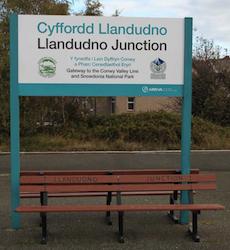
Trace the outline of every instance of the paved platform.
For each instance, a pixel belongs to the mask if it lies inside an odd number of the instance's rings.
[[[148,168],[180,168],[180,151],[176,150],[169,150],[167,151],[119,151],[121,152],[113,151],[102,151],[68,152],[31,152],[21,153],[21,165],[24,170],[57,169],[57,170],[72,169],[92,169],[94,165],[98,169],[107,169]],[[230,171],[230,150],[191,150],[191,168],[198,168],[201,170]],[[10,173],[10,157],[9,153],[0,153],[0,173]]]
[[[218,191],[204,191],[197,194],[195,200],[198,202],[204,200],[206,202],[223,204],[226,208],[224,211],[210,212],[202,212],[199,221],[199,233],[201,237],[201,243],[196,243],[191,240],[186,233],[187,225],[179,225],[173,224],[163,212],[126,213],[124,218],[125,220],[125,243],[121,244],[117,242],[117,214],[112,215],[113,226],[106,225],[104,219],[104,214],[100,213],[80,213],[58,214],[50,214],[48,217],[48,225],[49,237],[47,246],[40,245],[40,236],[41,230],[39,226],[39,214],[22,215],[22,228],[17,231],[10,229],[10,220],[9,216],[10,204],[9,176],[6,174],[0,175],[0,249],[18,249],[22,250],[41,249],[58,249],[101,250],[123,249],[128,250],[149,250],[155,249],[158,250],[170,250],[175,249],[180,250],[190,250],[194,249],[199,250],[203,249],[214,250],[230,250],[230,171],[222,172],[216,172],[218,180]],[[145,197],[133,198],[125,198],[125,202],[133,201],[138,202],[142,201],[149,202],[156,200],[168,202],[166,197]],[[89,199],[81,198],[77,199],[66,199],[65,202],[70,203],[77,202],[85,204],[89,203]],[[104,198],[96,198],[98,203],[100,202],[104,203]],[[57,200],[53,199],[48,202],[55,204]]]

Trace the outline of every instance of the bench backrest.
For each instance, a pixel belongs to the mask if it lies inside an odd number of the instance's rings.
[[[111,175],[100,174],[92,175],[94,174],[74,175],[70,174],[60,175],[53,174],[45,175],[36,175],[32,176],[28,175],[21,176],[20,180],[21,184],[20,188],[21,192],[28,192],[32,193],[43,192],[58,192],[62,193],[69,192],[67,193],[76,192],[107,192],[111,191],[115,192],[120,191],[163,191],[186,190],[207,190],[216,189],[216,177],[212,174],[192,174],[188,175],[174,174],[148,174],[144,173],[140,174],[118,174],[114,173]]]
[[[132,175],[139,174],[137,175],[147,174],[151,174],[155,175],[155,174],[159,175],[168,174],[180,174],[182,170],[172,169],[130,169],[126,170],[55,170],[35,171],[37,170],[31,171],[22,171],[20,172],[20,176],[31,176],[52,175],[101,175],[111,175],[115,174],[120,175]],[[199,169],[191,169],[190,173],[193,174],[199,174]]]

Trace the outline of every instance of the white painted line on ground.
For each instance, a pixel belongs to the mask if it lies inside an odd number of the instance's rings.
[[[4,173],[6,174],[0,174],[0,177],[7,177],[11,174],[8,173]]]
[[[55,151],[37,152],[39,151],[31,152],[20,152],[20,154],[149,154],[168,153],[179,153],[182,151],[178,150],[158,150],[154,151]],[[192,154],[194,151],[194,153],[198,152],[199,153],[212,153],[225,152],[229,152],[230,154],[230,150],[191,150]],[[0,155],[8,155],[11,153],[9,152],[0,152]]]

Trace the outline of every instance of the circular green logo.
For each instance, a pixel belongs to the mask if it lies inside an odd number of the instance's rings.
[[[44,77],[53,77],[55,75],[56,69],[56,62],[53,58],[49,57],[44,57],[40,59],[38,63],[39,65],[39,74]]]

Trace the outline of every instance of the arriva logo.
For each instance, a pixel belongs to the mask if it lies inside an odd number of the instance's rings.
[[[147,86],[143,86],[142,89],[143,94],[144,93],[148,93],[149,89]]]
[[[172,90],[168,88],[156,87],[152,86],[154,87],[148,86],[150,87],[146,86],[143,86],[142,88],[142,92],[146,94],[148,93],[155,92],[172,91]]]
[[[49,57],[44,57],[40,59],[38,63],[39,67],[39,74],[44,77],[53,77],[55,75],[56,71],[56,62],[53,58]]]

